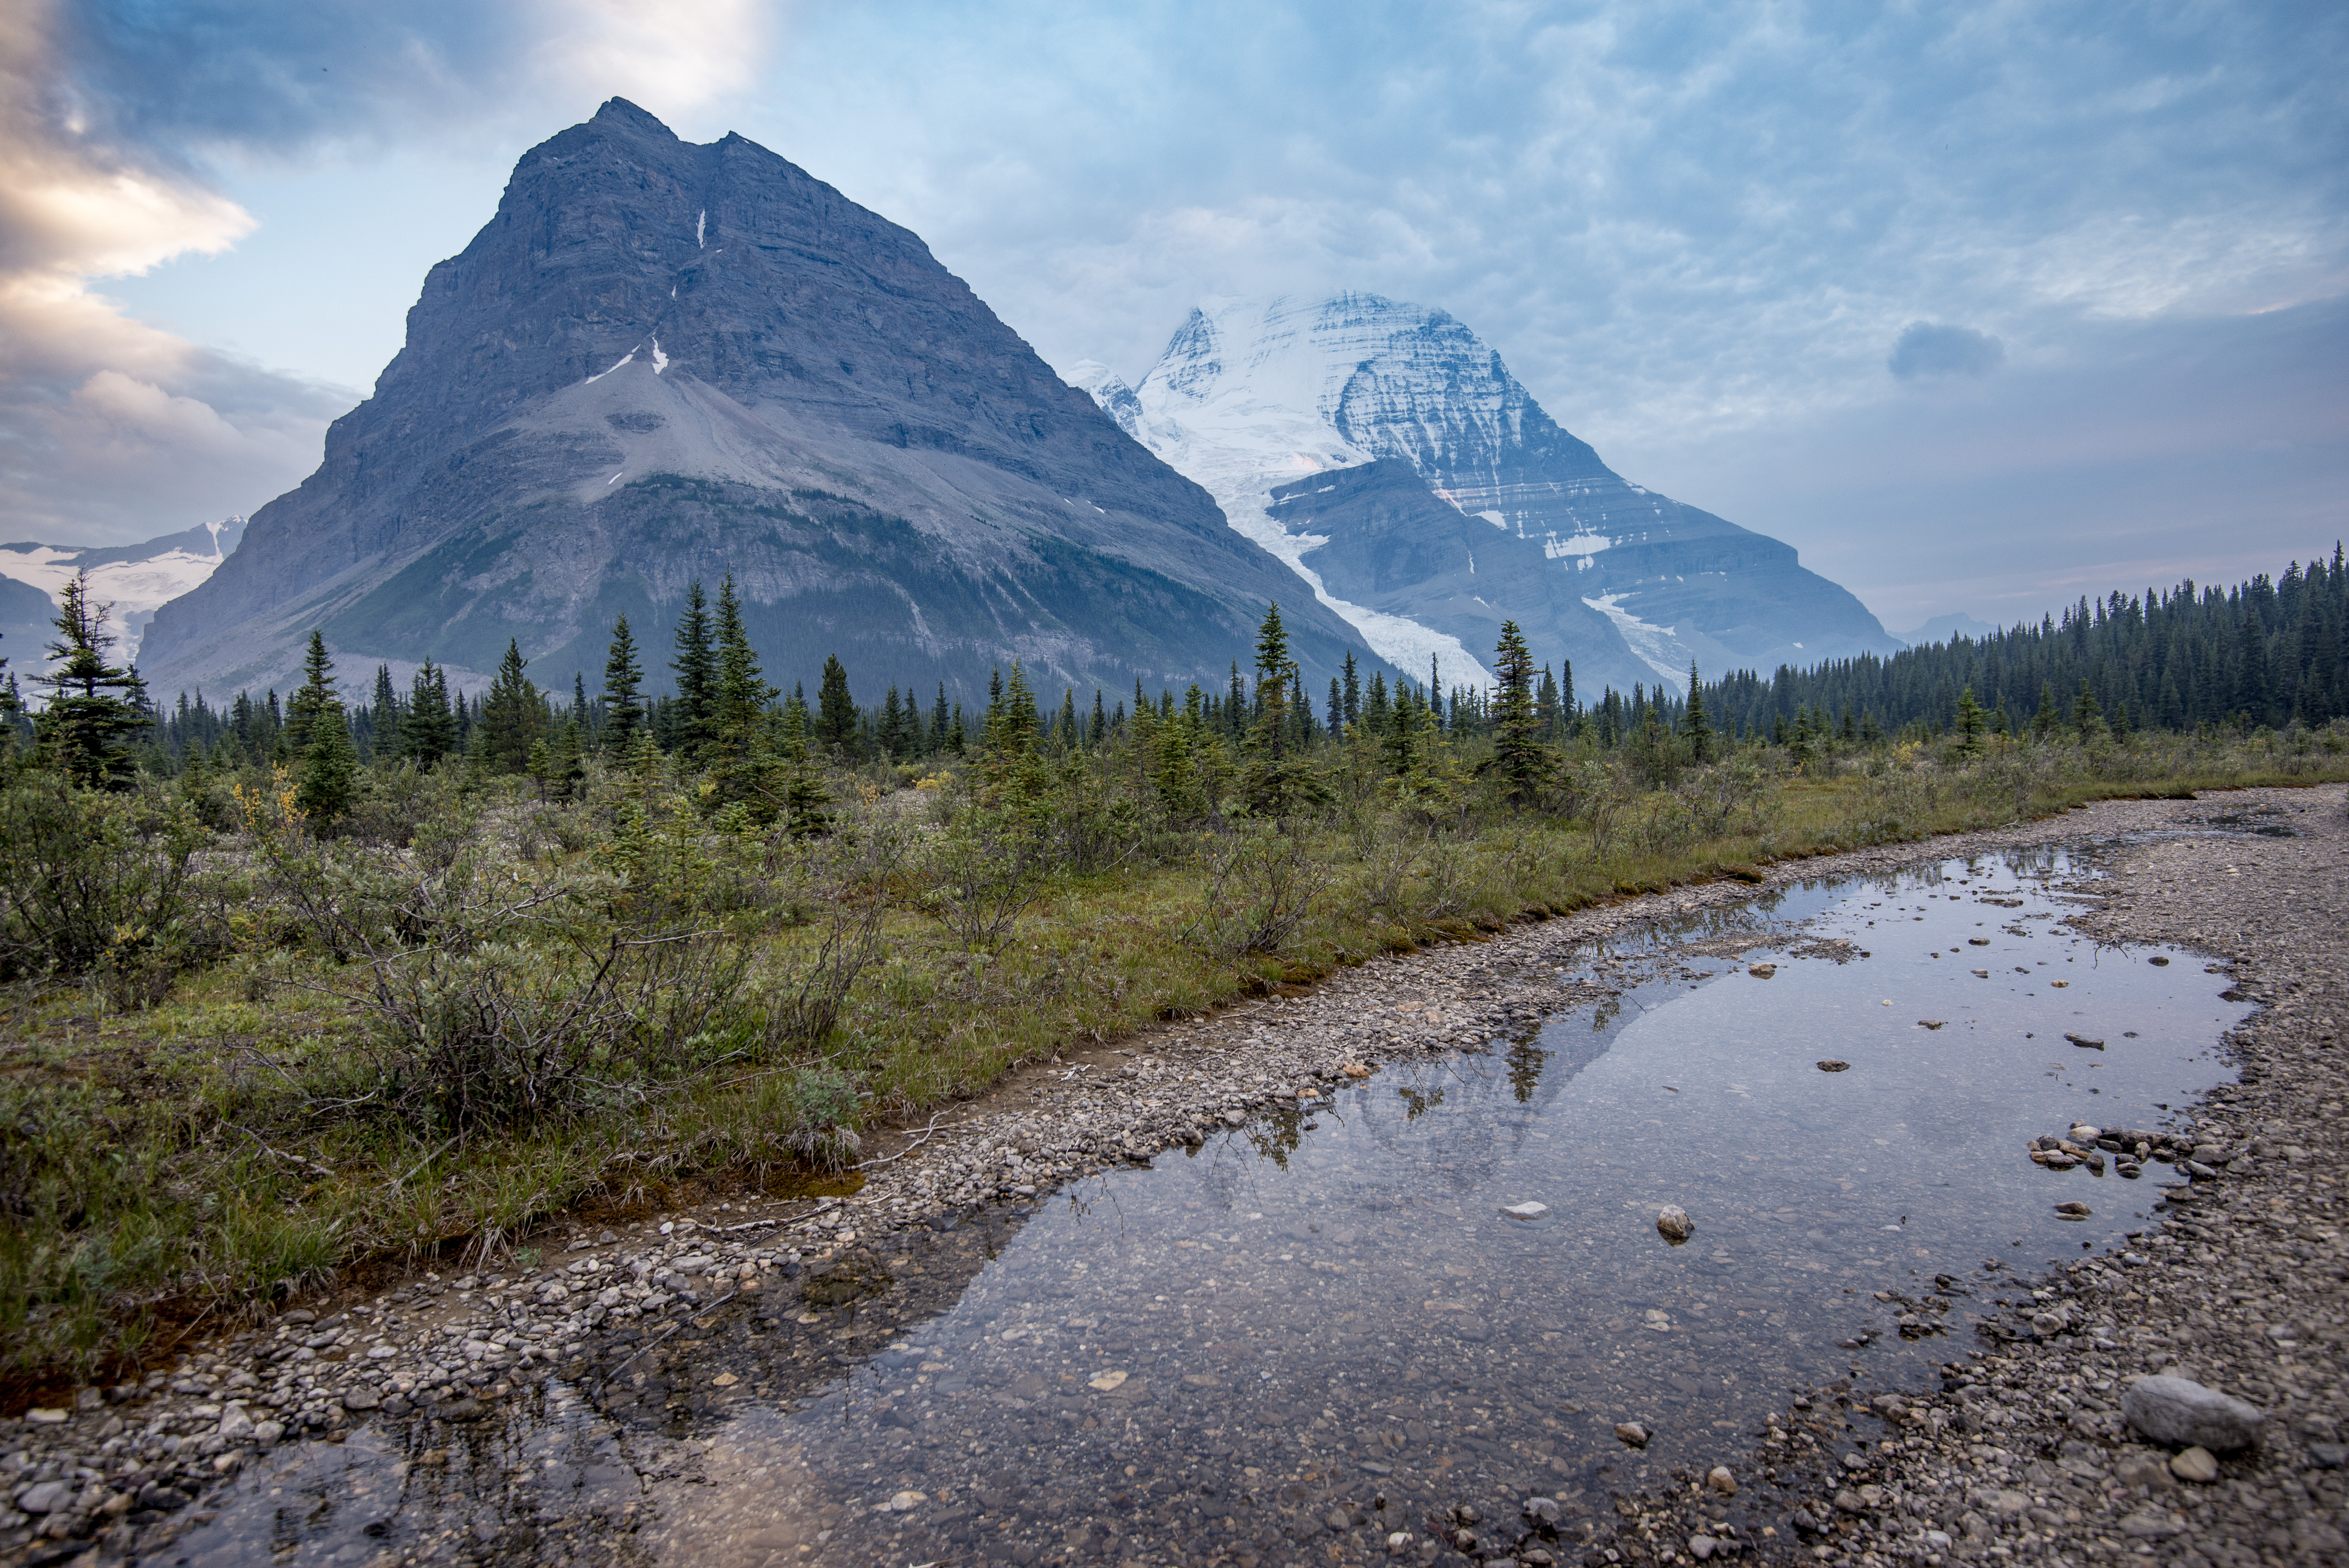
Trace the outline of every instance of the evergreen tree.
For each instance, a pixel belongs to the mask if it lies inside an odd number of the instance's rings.
[[[2081,741],[2087,741],[2103,733],[2106,727],[2100,707],[2085,676],[2080,681],[2078,694],[2073,705],[2072,724]]]
[[[1495,673],[1500,682],[1492,707],[1495,749],[1489,766],[1501,783],[1505,798],[1520,806],[1533,802],[1552,771],[1552,759],[1537,737],[1538,721],[1533,696],[1533,665],[1527,646],[1514,620],[1505,620],[1497,645]]]
[[[672,745],[688,758],[696,758],[712,738],[717,694],[717,655],[705,594],[698,578],[689,584],[686,608],[674,635],[678,657],[669,664],[677,678],[677,708]]]
[[[134,669],[112,665],[104,656],[116,640],[103,629],[113,606],[90,604],[86,570],[68,579],[62,589],[60,612],[53,622],[60,636],[46,650],[54,665],[31,678],[51,693],[35,726],[39,745],[57,768],[86,789],[128,789],[136,777],[131,745],[152,723],[146,707],[144,684]]]
[[[1970,753],[1978,749],[1986,726],[1985,712],[1975,696],[1972,686],[1969,684],[1961,691],[1956,707],[1956,727],[1959,733],[1961,749]]]
[[[1342,701],[1342,723],[1349,725],[1358,722],[1361,717],[1361,692],[1356,656],[1352,649],[1348,649],[1343,665]],[[1340,725],[1333,722],[1331,727],[1333,736],[1340,732]]]
[[[297,758],[306,751],[310,738],[310,730],[316,717],[330,707],[339,713],[342,706],[332,679],[333,665],[319,629],[313,629],[304,660],[305,682],[286,703],[285,733],[288,745]]]
[[[823,671],[814,720],[814,738],[820,744],[844,752],[853,748],[858,729],[858,713],[849,691],[844,668],[834,655],[827,655]]]
[[[603,682],[602,697],[605,707],[603,743],[615,757],[626,757],[633,750],[637,729],[645,721],[645,703],[640,692],[642,675],[627,618],[623,613],[616,620]]]
[[[704,761],[719,761],[738,770],[750,765],[759,717],[779,692],[765,681],[756,653],[748,639],[731,573],[722,581],[717,609],[715,663],[709,702],[709,736],[701,756]]]
[[[512,638],[481,709],[479,727],[483,737],[480,748],[483,765],[493,771],[509,774],[528,772],[533,744],[544,738],[544,709],[539,691],[525,675],[526,662],[519,653],[517,641]]]
[[[1109,729],[1103,706],[1103,692],[1097,686],[1090,724],[1089,743],[1092,748],[1097,748],[1104,743]]]
[[[307,743],[304,748],[295,804],[313,821],[326,822],[340,817],[348,810],[354,794],[358,763],[343,707],[329,690],[326,704],[311,706],[307,715]]]
[[[945,747],[951,719],[948,701],[943,682],[937,685],[936,699],[931,711],[930,731],[933,748],[941,748]]]
[[[388,665],[379,663],[376,679],[371,717],[371,760],[383,763],[396,761],[401,754],[404,715]]]
[[[445,673],[428,658],[412,679],[410,695],[403,718],[401,735],[403,749],[421,768],[429,769],[456,748],[459,740],[457,721],[450,709]]]
[[[1711,722],[1705,709],[1697,665],[1692,661],[1684,727],[1689,738],[1691,755],[1693,760],[1701,764],[1710,760],[1713,748],[1713,733]]]

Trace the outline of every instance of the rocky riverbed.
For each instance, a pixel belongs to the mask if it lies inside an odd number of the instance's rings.
[[[1589,958],[1594,937],[1737,910],[1757,890],[1732,882],[1688,888],[1343,973],[1308,993],[1270,998],[1025,1070],[987,1099],[895,1140],[843,1196],[720,1203],[624,1225],[555,1227],[526,1272],[413,1279],[390,1291],[315,1303],[146,1379],[0,1425],[8,1501],[0,1542],[19,1562],[170,1560],[199,1545],[230,1481],[326,1438],[396,1468],[447,1462],[452,1443],[523,1404],[542,1414],[585,1398],[671,1436],[604,1462],[597,1503],[507,1539],[460,1529],[417,1534],[397,1554],[556,1561],[636,1529],[647,1481],[706,1472],[690,1425],[738,1398],[789,1399],[836,1377],[955,1298],[1040,1196],[1078,1176],[1246,1126],[1293,1137],[1297,1121],[1380,1064],[1425,1060],[1521,1033],[1551,1011],[1608,998],[1631,981],[1628,961]],[[2224,964],[2258,1011],[2231,1040],[2242,1078],[2195,1109],[2143,1176],[2179,1189],[2126,1252],[2012,1284],[1974,1344],[1950,1336],[1940,1388],[1874,1389],[1848,1379],[1806,1390],[1721,1447],[1721,1462],[1618,1490],[1603,1510],[1561,1509],[1555,1498],[1456,1498],[1441,1516],[1402,1518],[1327,1499],[1354,1534],[1415,1560],[1664,1562],[1728,1553],[1824,1560],[2135,1556],[2210,1563],[2327,1560],[2341,1550],[2340,1343],[2344,1273],[2336,1191],[2349,815],[2331,789],[2105,805],[2039,825],[1933,843],[1933,858],[2031,843],[2102,841],[2103,878],[2085,883],[2076,926],[2112,942],[2173,942]],[[2136,1377],[2178,1373],[2246,1398],[2269,1414],[2260,1447],[2205,1462],[2131,1438],[2119,1407]],[[1772,868],[1772,883],[1889,869],[1920,858],[1909,845]],[[728,1331],[765,1348],[722,1386],[690,1372]],[[1743,927],[1676,951],[1752,947]]]

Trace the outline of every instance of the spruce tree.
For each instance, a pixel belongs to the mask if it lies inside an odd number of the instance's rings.
[[[645,706],[641,692],[642,673],[626,615],[621,614],[616,620],[604,677],[602,697],[605,706],[604,745],[616,757],[626,757],[633,749],[636,730],[645,721]]]
[[[688,758],[698,758],[713,735],[717,672],[717,656],[705,594],[698,578],[689,584],[686,610],[678,625],[674,642],[678,655],[669,665],[677,678],[677,708],[672,745]]]
[[[502,658],[481,713],[480,727],[484,731],[483,763],[494,771],[509,774],[528,772],[533,744],[543,738],[545,727],[543,702],[537,688],[526,676],[526,662],[519,653],[517,640],[510,639],[509,649]]]
[[[404,714],[388,665],[379,664],[376,679],[372,713],[371,760],[380,763],[396,762],[401,754]]]
[[[1358,722],[1361,717],[1361,692],[1356,655],[1350,648],[1343,663],[1342,707],[1343,723],[1350,725]],[[1332,724],[1333,735],[1339,731],[1339,726]]]
[[[306,649],[304,663],[305,683],[288,699],[285,710],[285,731],[287,743],[297,758],[306,750],[314,720],[330,706],[339,711],[342,707],[332,679],[333,666],[320,630],[313,628]]]
[[[1713,749],[1713,728],[1704,706],[1697,665],[1692,661],[1685,725],[1692,759],[1701,764],[1710,760]]]
[[[854,747],[858,728],[858,713],[849,690],[844,668],[835,655],[827,655],[822,676],[814,719],[814,737],[820,744],[846,753]]]
[[[1979,748],[1982,737],[1987,727],[1986,714],[1975,696],[1970,683],[1961,691],[1956,706],[1956,724],[1961,749],[1970,754]]]
[[[716,662],[709,704],[709,738],[704,754],[738,769],[749,765],[759,718],[779,691],[765,681],[755,652],[748,639],[730,572],[721,583],[716,625]]]
[[[422,769],[429,769],[455,749],[459,740],[457,720],[451,711],[445,674],[428,658],[412,679],[410,695],[403,718],[401,737],[403,750]]]
[[[342,704],[330,694],[326,704],[312,706],[307,716],[307,743],[304,748],[295,803],[311,820],[324,822],[336,819],[348,810],[354,793],[358,764]]]
[[[60,635],[47,650],[53,667],[30,678],[51,693],[35,726],[38,744],[57,769],[86,789],[127,789],[136,778],[131,746],[152,722],[144,701],[144,684],[134,668],[111,665],[104,655],[116,640],[103,629],[113,606],[89,603],[87,572],[79,572],[63,585],[60,612],[53,622]]]
[[[1537,736],[1538,719],[1533,697],[1533,665],[1527,646],[1515,621],[1505,619],[1497,645],[1495,672],[1500,684],[1493,697],[1492,715],[1495,751],[1488,766],[1500,782],[1504,798],[1519,807],[1533,802],[1552,770],[1551,759]]]

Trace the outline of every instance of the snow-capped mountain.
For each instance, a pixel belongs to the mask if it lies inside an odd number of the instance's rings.
[[[113,607],[108,627],[119,638],[116,655],[135,661],[146,627],[160,606],[205,582],[236,547],[243,533],[245,519],[235,516],[129,546],[89,548],[28,542],[0,544],[0,653],[20,674],[38,663],[38,651],[55,634],[47,620],[55,614],[66,582],[86,569],[94,603]],[[26,589],[38,593],[44,603],[36,603]]]
[[[1479,680],[1502,619],[1517,619],[1540,659],[1571,658],[1581,690],[1684,679],[1692,661],[1710,674],[1899,648],[1852,594],[1800,566],[1793,548],[1624,480],[1546,414],[1490,346],[1445,312],[1357,293],[1319,300],[1210,300],[1193,312],[1136,386],[1093,361],[1073,366],[1069,377],[1133,437],[1215,496],[1231,525],[1286,562],[1383,657],[1415,670],[1437,655],[1447,672]]]

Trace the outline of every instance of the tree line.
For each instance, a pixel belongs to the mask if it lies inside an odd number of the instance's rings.
[[[0,717],[81,785],[125,789],[142,769],[159,777],[280,765],[295,779],[303,809],[328,820],[345,809],[367,768],[463,766],[482,776],[527,776],[554,796],[579,789],[590,758],[672,757],[709,773],[713,800],[822,820],[821,769],[846,764],[947,765],[1004,733],[1050,751],[1083,753],[1143,732],[1155,748],[1195,762],[1190,794],[1217,794],[1246,754],[1274,765],[1255,793],[1278,805],[1306,789],[1318,749],[1350,740],[1373,747],[1396,778],[1411,778],[1435,747],[1471,738],[1489,747],[1505,776],[1530,781],[1537,750],[1582,749],[1693,760],[1748,741],[1809,750],[1870,746],[1889,735],[2096,733],[2321,725],[2349,711],[2349,573],[2337,544],[2332,559],[2237,585],[2085,600],[2037,625],[1900,652],[1705,681],[1692,665],[1685,691],[1644,686],[1578,703],[1570,663],[1535,665],[1514,622],[1503,628],[1493,686],[1446,685],[1434,660],[1423,682],[1350,652],[1324,693],[1309,692],[1271,606],[1248,673],[1235,660],[1222,687],[1080,696],[1065,687],[1057,705],[1033,688],[1020,663],[992,672],[985,710],[892,686],[880,702],[858,704],[839,658],[827,656],[814,695],[770,684],[749,638],[730,573],[713,602],[693,583],[667,665],[673,690],[648,695],[644,660],[625,614],[616,623],[599,686],[541,687],[512,641],[487,689],[469,696],[428,658],[402,686],[379,664],[367,698],[346,703],[321,633],[312,632],[299,688],[211,706],[200,692],[158,712],[135,668],[110,662],[106,614],[78,577],[67,584],[38,713],[27,712],[13,674],[0,688]]]

